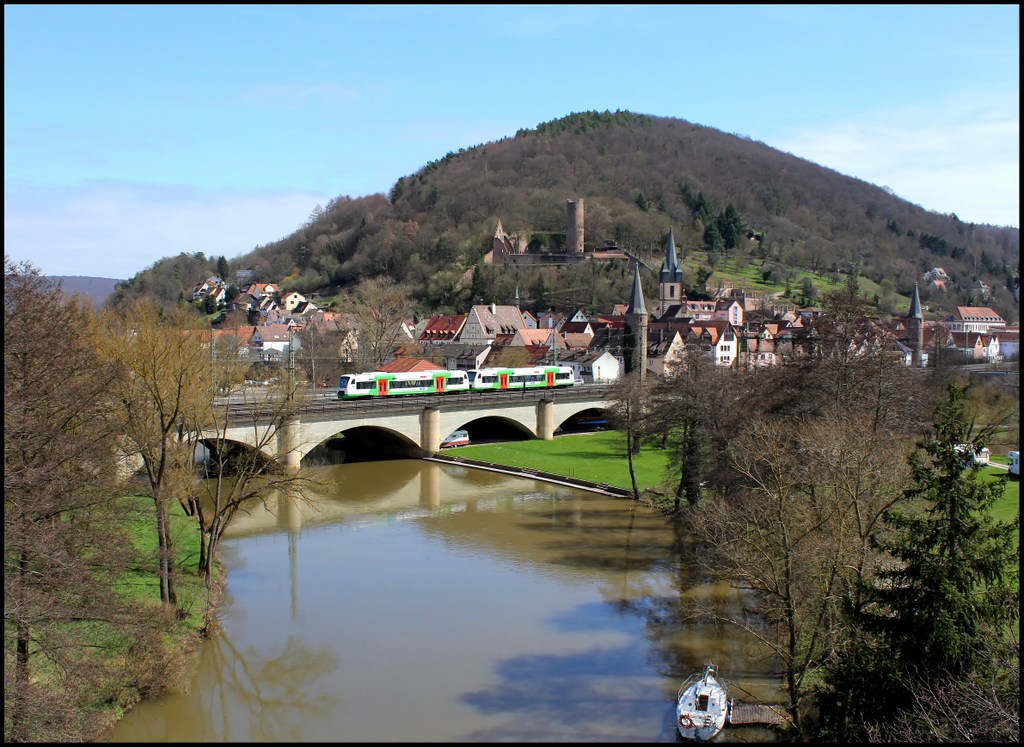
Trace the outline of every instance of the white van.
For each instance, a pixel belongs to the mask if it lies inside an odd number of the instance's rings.
[[[440,448],[445,448],[469,445],[470,444],[469,431],[460,429],[453,432],[440,443]]]
[[[1019,451],[1009,451],[1008,454],[1009,459],[1008,472],[1011,475],[1015,476],[1019,479],[1020,474],[1019,469]]]

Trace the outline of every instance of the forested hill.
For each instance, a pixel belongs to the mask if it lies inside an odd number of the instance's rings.
[[[497,141],[453,151],[396,181],[390,193],[356,198],[340,196],[315,211],[292,235],[230,260],[231,269],[253,269],[257,280],[280,281],[285,288],[322,297],[350,289],[362,279],[384,274],[407,284],[423,310],[464,311],[478,293],[499,303],[509,303],[517,286],[525,299],[561,288],[558,304],[603,307],[626,298],[627,273],[605,267],[603,283],[594,284],[595,268],[486,268],[471,289],[472,271],[490,248],[498,221],[507,233],[529,237],[540,247],[565,241],[567,199],[585,201],[585,242],[591,246],[613,241],[658,268],[670,226],[682,255],[713,270],[732,260],[778,278],[801,270],[834,277],[856,267],[862,276],[907,295],[926,270],[941,266],[954,281],[950,289],[931,298],[933,308],[985,302],[1016,321],[1016,304],[1009,289],[1019,274],[1019,228],[978,225],[926,210],[881,188],[743,137],[677,119],[620,112],[570,114]],[[118,291],[119,300],[169,285],[174,265],[195,257],[182,256],[161,261]],[[988,300],[970,296],[975,278],[992,288]],[[209,263],[187,270],[200,273],[215,270],[216,247],[211,247]],[[742,237],[726,237],[718,228],[741,227]],[[204,278],[185,273],[189,285]],[[587,288],[574,298],[571,288]]]

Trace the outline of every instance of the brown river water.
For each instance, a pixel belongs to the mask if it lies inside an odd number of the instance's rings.
[[[526,742],[677,742],[673,706],[679,684],[706,661],[714,661],[737,702],[781,702],[777,663],[737,628],[685,616],[682,601],[695,598],[739,611],[745,601],[738,592],[704,579],[697,550],[663,515],[632,502],[503,474],[413,460],[303,467],[327,486],[307,504],[282,504],[238,518],[222,548],[229,581],[220,614],[222,632],[203,646],[197,671],[188,689],[140,704],[116,725],[111,742]],[[776,734],[762,727],[726,727],[714,741],[774,742]]]

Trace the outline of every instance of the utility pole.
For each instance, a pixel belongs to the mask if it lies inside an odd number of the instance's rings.
[[[216,340],[214,331],[211,327],[211,384],[212,394],[215,398],[217,394],[216,360]]]
[[[289,378],[289,382],[288,399],[291,400],[295,389],[296,381],[295,358],[294,335],[294,328],[289,327],[289,362],[288,366]]]
[[[551,362],[553,366],[557,364],[557,354],[555,332],[553,322],[553,318],[550,316],[548,320],[549,324],[549,328],[551,332]]]

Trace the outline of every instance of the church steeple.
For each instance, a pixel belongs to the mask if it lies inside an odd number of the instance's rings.
[[[918,284],[915,283],[909,312],[906,317],[908,337],[908,341],[912,351],[912,365],[916,368],[922,367],[924,345],[923,334],[924,320],[920,302]]]
[[[676,256],[674,239],[672,227],[670,225],[667,242],[665,258],[662,264],[659,276],[659,283],[666,283],[670,282],[677,283],[682,283],[682,272],[678,265]]]
[[[667,241],[665,255],[659,274],[659,302],[655,314],[655,318],[662,319],[672,306],[681,305],[683,292],[683,278],[682,271],[677,262],[673,230],[670,225]]]
[[[626,310],[627,315],[639,314],[646,317],[647,313],[644,301],[640,279],[639,266],[639,262],[634,262],[634,266],[635,270],[630,299]]]
[[[921,305],[919,295],[918,284],[915,283],[910,309],[907,315],[907,319],[923,319],[923,315],[921,309]]]
[[[634,259],[634,277],[630,299],[626,313],[626,324],[628,328],[627,349],[623,351],[627,361],[627,373],[634,370],[638,371],[641,383],[646,379],[646,371],[648,318],[640,280],[639,262]]]

